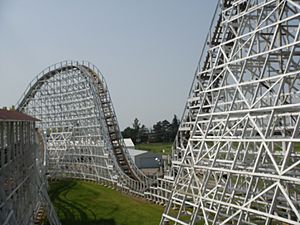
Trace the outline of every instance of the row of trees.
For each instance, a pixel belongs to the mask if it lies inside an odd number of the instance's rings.
[[[152,128],[148,129],[145,125],[141,125],[140,121],[136,118],[135,118],[133,122],[132,127],[126,127],[122,133],[123,138],[130,138],[132,139],[134,143],[147,143],[152,142],[150,143],[161,142],[173,142],[176,136],[179,126],[180,121],[178,119],[176,115],[175,114],[171,123],[167,120],[160,121],[153,125]]]

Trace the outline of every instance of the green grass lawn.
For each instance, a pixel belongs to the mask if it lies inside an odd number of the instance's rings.
[[[63,225],[155,225],[159,224],[163,208],[159,206],[138,198],[133,198],[114,190],[102,186],[97,184],[83,181],[73,180],[65,180],[52,182],[51,181],[49,194],[58,215]]]
[[[140,150],[145,150],[153,152],[168,155],[166,154],[171,154],[171,151],[173,143],[140,143],[142,144],[137,144],[135,147]],[[163,150],[165,150],[164,154],[163,151]]]

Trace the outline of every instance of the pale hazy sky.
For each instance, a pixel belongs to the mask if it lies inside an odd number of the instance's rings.
[[[131,125],[135,116],[147,126],[164,119],[171,120],[174,113],[181,117],[204,41],[210,24],[217,1],[213,0],[46,0],[0,0],[0,106],[9,106],[15,104],[31,80],[48,65],[64,60],[87,60],[96,65],[102,72],[107,82],[121,129]]]

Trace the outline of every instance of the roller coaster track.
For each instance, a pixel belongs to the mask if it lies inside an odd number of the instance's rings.
[[[142,173],[134,164],[124,144],[108,89],[105,81],[99,70],[93,65],[87,62],[64,61],[49,67],[40,73],[31,83],[20,100],[17,107],[19,111],[24,112],[41,119],[40,128],[43,132],[49,149],[47,158],[50,162],[52,156],[56,155],[56,163],[62,166],[62,170],[49,175],[52,176],[66,176],[65,169],[72,174],[72,170],[77,170],[75,177],[79,177],[96,180],[105,180],[109,182],[113,182],[131,191],[142,194],[145,189],[149,187],[151,180]],[[83,151],[74,149],[78,144],[82,144],[85,150],[85,160],[80,155]],[[90,165],[94,169],[92,176],[89,176],[91,172],[87,172]],[[48,168],[51,174],[52,167],[57,165],[49,163]],[[74,155],[67,153],[68,149],[73,149]],[[96,130],[92,126],[92,121],[96,123]],[[92,115],[93,118],[89,122],[87,117]],[[106,146],[102,147],[99,138]],[[74,119],[66,118],[71,115],[75,118]],[[99,159],[99,157],[105,158],[104,162]],[[82,111],[82,115],[75,115]],[[90,138],[93,134],[97,138]],[[93,152],[100,154],[95,156]],[[76,77],[77,81],[71,79]],[[75,96],[80,97],[79,101]],[[90,101],[88,105],[84,103]],[[85,108],[90,108],[87,112]],[[75,110],[71,107],[77,107]]]

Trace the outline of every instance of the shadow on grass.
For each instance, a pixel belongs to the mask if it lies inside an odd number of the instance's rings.
[[[108,219],[102,218],[98,219],[95,213],[92,209],[72,200],[68,197],[69,191],[77,185],[76,181],[72,181],[68,180],[69,181],[64,181],[56,182],[51,189],[49,195],[55,206],[57,210],[59,216],[63,225],[116,225],[115,219]]]

